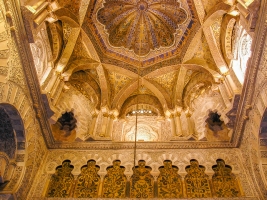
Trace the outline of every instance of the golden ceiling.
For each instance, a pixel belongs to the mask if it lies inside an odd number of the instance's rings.
[[[138,82],[136,77],[140,76],[140,84],[149,91],[152,96],[159,100],[158,108],[161,114],[168,109],[172,109],[176,106],[190,107],[190,103],[199,92],[210,86],[221,78],[221,64],[217,57],[221,57],[220,33],[224,15],[230,6],[214,0],[202,2],[194,0],[174,0],[166,1],[160,0],[154,1],[150,0],[130,1],[123,0],[113,1],[94,0],[87,2],[81,0],[69,1],[58,0],[59,9],[54,12],[58,18],[56,22],[48,24],[47,28],[53,56],[57,70],[61,72],[65,80],[95,104],[97,109],[106,105],[111,109],[126,110],[122,108],[127,99],[136,94]],[[204,16],[214,15],[209,23],[210,18]]]
[[[140,66],[140,61],[142,61],[144,67],[153,65],[167,59],[183,56],[189,43],[200,26],[199,20],[197,18],[197,12],[192,0],[186,1],[148,1],[144,0],[140,1],[90,1],[89,10],[86,15],[82,26],[85,32],[93,42],[103,62],[114,63],[113,59],[125,62],[135,67]]]
[[[188,20],[188,13],[181,7],[180,3],[175,0],[171,1],[153,1],[141,0],[137,2],[135,1],[125,1],[106,1],[101,9],[97,12],[97,20],[104,25],[108,35],[110,44],[115,47],[122,47],[134,51],[134,53],[140,56],[146,56],[151,50],[160,49],[163,47],[169,47],[174,44],[174,40],[178,39],[176,36],[180,30],[179,26]]]
[[[236,11],[236,1],[200,0],[105,0],[57,0],[53,12],[53,20],[45,20],[35,31],[46,30],[46,36],[42,36],[42,39],[51,52],[51,71],[63,80],[64,85],[59,84],[51,74],[43,74],[41,85],[51,96],[57,120],[62,112],[75,107],[78,114],[81,118],[77,131],[82,135],[87,135],[88,119],[100,113],[97,122],[105,122],[107,115],[113,115],[121,119],[135,111],[138,99],[144,110],[151,111],[159,117],[168,118],[178,112],[185,113],[180,117],[186,120],[186,116],[199,106],[197,99],[202,96],[208,95],[210,99],[220,93],[219,86],[225,79],[230,68],[230,56],[234,56],[234,44],[239,24],[239,16],[232,15],[232,11]],[[59,86],[63,92],[59,94],[56,92]],[[36,34],[37,42],[42,34]],[[219,102],[214,102],[209,105],[216,106]],[[82,127],[84,133],[78,128]],[[104,135],[97,132],[96,135]],[[102,128],[97,126],[96,130]]]

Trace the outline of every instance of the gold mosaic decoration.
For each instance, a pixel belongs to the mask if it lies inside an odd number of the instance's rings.
[[[81,174],[78,176],[76,186],[74,192],[74,197],[77,198],[94,198],[98,197],[98,192],[100,181],[100,176],[96,173],[99,171],[100,167],[97,165],[95,160],[89,160],[86,165],[81,168]]]
[[[207,1],[202,1],[206,14],[207,13],[217,4],[223,1],[219,0],[209,0]]]
[[[110,91],[111,99],[113,99],[116,94],[127,84],[131,81],[131,78],[128,77],[118,73],[114,72],[111,72],[111,70],[108,74],[108,78],[110,85]]]
[[[212,196],[209,180],[209,176],[205,174],[205,167],[199,164],[197,160],[192,159],[191,161],[190,159],[190,165],[186,167],[187,174],[185,177],[185,182],[187,197],[190,198],[207,198]]]
[[[209,68],[215,71],[218,71],[218,69],[214,60],[212,56],[211,51],[206,39],[205,35],[203,33],[201,40],[201,44],[200,42],[199,47],[198,49],[194,55],[193,58],[199,58],[204,59],[209,66]]]
[[[72,188],[74,184],[74,177],[71,173],[72,169],[73,171],[74,166],[69,164],[72,163],[68,160],[64,160],[66,161],[63,161],[62,165],[57,167],[56,169],[56,173],[51,177],[50,182],[48,188],[47,195],[45,196],[50,197],[70,197]]]
[[[158,197],[161,198],[182,198],[183,196],[183,189],[182,180],[180,175],[178,175],[178,170],[180,169],[176,166],[172,165],[172,163],[170,160],[166,160],[163,162],[164,166],[159,167],[160,174],[158,178]]]
[[[103,7],[98,11],[97,16],[98,21],[105,26],[109,36],[109,41],[112,46],[117,47],[123,47],[133,51],[137,55],[143,56],[148,54],[152,50],[162,47],[169,47],[174,44],[175,38],[175,34],[179,28],[179,25],[183,24],[187,20],[188,16],[187,12],[181,7],[181,2],[174,0],[168,1],[158,0],[160,1],[142,0],[138,1],[132,0],[127,1],[125,0],[116,1],[108,0],[103,5]]]
[[[120,160],[117,160],[113,161],[113,166],[108,167],[107,169],[107,173],[104,178],[103,189],[103,198],[125,198],[126,194],[126,187],[127,179],[125,175],[124,176],[125,167],[121,166],[120,167],[121,162]]]
[[[171,72],[154,78],[152,78],[152,80],[157,82],[158,83],[159,83],[171,96],[173,92],[173,88],[176,86],[176,82],[178,75],[177,71],[173,71],[175,72]]]
[[[232,169],[229,165],[225,165],[225,164],[224,160],[220,159],[219,158],[216,162],[218,163],[212,167],[215,173],[212,178],[213,189],[216,196],[217,197],[238,197],[240,196],[240,192],[239,185],[237,179],[234,174],[231,173]]]
[[[107,198],[128,198],[126,197],[141,199],[147,198],[176,199],[187,197],[188,198],[208,198],[212,197],[217,198],[241,197],[241,190],[237,178],[232,172],[231,166],[225,164],[224,160],[220,159],[216,160],[217,164],[211,167],[215,173],[212,177],[212,181],[209,180],[209,176],[205,174],[205,167],[199,164],[197,160],[193,159],[189,161],[191,162],[185,169],[187,174],[182,182],[182,177],[178,174],[179,169],[177,166],[173,165],[171,160],[164,160],[163,165],[158,168],[160,174],[155,182],[154,178],[151,174],[152,169],[150,166],[146,166],[146,162],[143,160],[138,160],[138,166],[133,167],[133,174],[128,185],[125,173],[125,167],[121,165],[121,160],[114,160],[113,165],[106,168],[106,174],[103,178],[102,184],[98,173],[100,169],[95,160],[88,160],[87,165],[81,166],[81,174],[77,177],[76,184],[75,183],[74,177],[71,173],[74,167],[70,165],[71,161],[67,160],[63,161],[62,165],[58,166],[55,173],[51,177],[46,195],[46,197],[57,197],[66,198],[70,197],[77,198],[96,198],[100,197]]]
[[[155,94],[149,89],[143,85],[142,85],[138,88],[140,89],[135,90],[130,96],[140,95],[141,94],[145,94],[155,96]]]
[[[221,16],[217,18],[211,26],[211,28],[213,32],[217,45],[217,46],[220,50],[221,45],[220,41],[221,25],[223,16]]]
[[[151,167],[144,165],[146,164],[144,160],[139,160],[138,162],[138,166],[135,166],[133,170],[133,174],[131,178],[130,195],[131,198],[153,198],[154,194],[154,184],[153,177],[150,173],[152,169]]]

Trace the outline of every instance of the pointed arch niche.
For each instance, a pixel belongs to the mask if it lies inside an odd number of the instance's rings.
[[[0,106],[0,193],[8,193],[14,191],[15,186],[12,179],[17,174],[16,169],[20,164],[18,163],[24,162],[25,154],[25,134],[23,122],[21,117],[19,113],[15,107],[9,104],[5,103],[1,103]]]

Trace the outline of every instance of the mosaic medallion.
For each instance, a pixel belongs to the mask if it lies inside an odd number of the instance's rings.
[[[175,40],[175,35],[179,29],[179,25],[185,23],[188,17],[187,12],[181,6],[180,2],[175,0],[163,1],[165,0],[142,0],[138,1],[130,0],[121,0],[117,1],[111,0],[107,0],[99,10],[97,14],[97,18],[100,23],[105,26],[105,29],[108,35],[108,39],[110,44],[115,47],[123,47],[133,51],[136,55],[143,56],[148,54],[152,50],[173,46]]]

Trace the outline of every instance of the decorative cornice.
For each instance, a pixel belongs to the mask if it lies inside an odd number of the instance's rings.
[[[258,200],[258,198],[256,197],[242,197],[238,198],[204,198],[204,200]],[[62,198],[43,198],[37,197],[39,198],[32,198],[32,200],[62,200]],[[90,198],[90,200],[109,200],[112,198]],[[136,198],[122,198],[119,200],[136,200]],[[81,198],[79,198],[64,198],[64,200],[77,200]],[[147,200],[158,200],[158,198],[147,198]],[[194,198],[194,200],[203,200],[203,198]],[[163,200],[175,200],[173,199],[167,198]],[[180,199],[179,197],[179,200],[187,200],[187,198],[184,198]]]
[[[204,142],[198,141],[200,142],[192,141],[171,141],[169,142],[137,142],[137,149],[192,149],[213,148],[232,148],[236,147],[231,143],[215,142]],[[99,149],[97,150],[104,149],[134,149],[134,142],[123,142],[101,141],[91,141],[89,142],[83,142],[61,143],[57,143],[49,144],[49,148],[52,149],[82,149],[86,150],[93,149]]]

